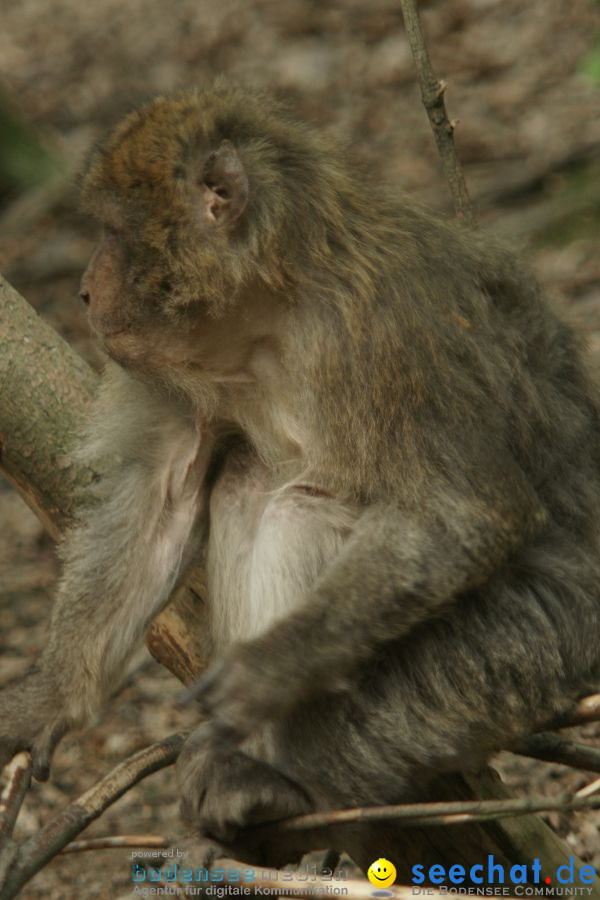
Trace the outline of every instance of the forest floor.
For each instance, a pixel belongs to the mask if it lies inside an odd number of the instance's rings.
[[[268,88],[289,101],[298,115],[341,135],[355,155],[385,179],[441,212],[450,213],[448,193],[420,99],[397,0],[183,0],[168,5],[160,0],[23,0],[19,4],[1,0],[0,89],[65,164],[68,178],[18,196],[0,195],[0,270],[46,319],[97,368],[101,363],[77,300],[78,282],[94,242],[94,227],[80,215],[72,183],[89,147],[122,113],[153,94],[205,82],[220,74]],[[449,116],[458,119],[457,144],[480,223],[514,243],[534,268],[548,293],[583,330],[595,367],[600,360],[600,83],[591,76],[597,70],[600,5],[592,0],[430,0],[421,4],[433,65],[446,82]],[[33,785],[19,821],[16,835],[22,840],[127,755],[173,731],[192,724],[193,713],[172,708],[179,684],[142,651],[120,697],[93,730],[68,736],[57,750],[51,782]],[[50,602],[58,571],[55,549],[39,523],[8,485],[0,484],[0,684],[25,670],[44,642]],[[58,857],[23,890],[23,900],[113,899],[131,887],[129,850],[114,850]],[[148,778],[118,801],[88,831],[89,835],[154,833],[175,841],[181,835],[172,768]],[[497,763],[515,794],[555,794],[577,789],[591,779],[590,774],[502,755]],[[600,870],[600,814],[552,815],[548,819],[579,855]],[[579,735],[600,747],[600,728],[590,726]]]

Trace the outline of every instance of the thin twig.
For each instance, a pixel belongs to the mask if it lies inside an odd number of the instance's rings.
[[[441,159],[444,173],[449,185],[457,217],[469,225],[473,225],[473,216],[472,207],[462,169],[456,151],[454,140],[454,123],[449,120],[446,110],[444,99],[445,83],[438,80],[433,70],[421,26],[415,0],[400,0],[406,30],[419,79],[422,100],[428,115]]]
[[[575,794],[576,797],[582,797],[586,798],[600,791],[600,779],[596,779],[578,790]]]
[[[31,780],[31,770],[32,766],[31,755],[27,752],[22,752],[17,754],[3,770],[6,778],[6,783],[0,795],[0,889],[5,878],[10,871],[19,848],[12,839],[12,832]]]
[[[97,784],[61,811],[36,834],[30,838],[20,847],[7,875],[4,884],[0,884],[0,895],[3,900],[11,900],[25,883],[29,880],[51,859],[58,853],[77,835],[129,789],[145,777],[175,762],[187,734],[177,733],[138,752],[116,767]]]
[[[569,727],[600,721],[600,694],[593,694],[582,699],[577,705],[574,711],[563,725],[563,727]]]
[[[528,737],[512,748],[512,752],[525,756],[548,762],[552,762],[592,772],[600,773],[600,749],[568,740],[548,731]]]
[[[362,822],[393,820],[399,825],[414,826],[443,826],[479,822],[540,812],[600,808],[600,796],[586,798],[573,795],[564,795],[556,797],[532,797],[501,800],[438,802],[364,807],[313,813],[281,820],[276,823],[254,826],[250,832],[254,837],[260,833],[282,834]]]
[[[31,781],[31,755],[27,752],[21,752],[16,755],[5,769],[6,783],[0,795],[0,852],[11,837],[15,823]]]
[[[111,849],[131,847],[140,848],[165,849],[169,846],[168,841],[163,836],[145,834],[147,835],[131,835],[109,836],[88,839],[70,842],[60,851],[62,854],[91,851],[105,849]]]

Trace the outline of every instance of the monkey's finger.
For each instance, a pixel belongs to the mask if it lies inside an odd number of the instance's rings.
[[[32,774],[39,781],[44,781],[48,780],[51,762],[54,751],[57,745],[68,729],[67,723],[62,721],[49,723],[40,733],[33,743],[31,752],[33,761]]]
[[[190,687],[179,693],[179,694],[175,699],[175,706],[177,709],[181,709],[196,699],[196,689],[198,682],[196,682]]]
[[[222,669],[221,665],[216,664],[210,667],[208,671],[193,684],[179,695],[176,700],[176,706],[180,708],[188,704],[193,701],[197,701],[204,712],[209,713],[211,709],[210,705],[207,701],[207,697],[216,685],[221,677]]]
[[[186,750],[222,756],[236,749],[244,737],[234,728],[221,720],[215,719],[199,725],[186,741]]]

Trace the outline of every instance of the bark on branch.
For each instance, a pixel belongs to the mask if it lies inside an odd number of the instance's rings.
[[[74,519],[81,492],[96,477],[96,473],[74,461],[72,455],[74,440],[81,428],[98,380],[93,371],[57,333],[39,317],[30,305],[0,275],[0,469],[38,516],[55,539]],[[185,683],[192,681],[206,664],[203,655],[205,617],[202,602],[202,577],[194,573],[168,608],[155,621],[148,632],[147,641],[151,654]]]
[[[93,472],[73,464],[69,454],[74,436],[80,426],[93,391],[96,378],[91,369],[53,329],[42,321],[29,304],[0,276],[0,467],[55,538],[73,519],[77,495],[95,477]]]

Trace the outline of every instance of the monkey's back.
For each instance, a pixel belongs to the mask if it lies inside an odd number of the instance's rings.
[[[441,471],[478,482],[477,461],[512,456],[556,524],[596,543],[600,505],[600,420],[597,388],[587,370],[579,340],[545,300],[535,279],[513,254],[487,237],[447,224],[407,202],[394,206],[385,200],[371,230],[365,228],[354,259],[351,241],[344,244],[347,272],[360,272],[360,277],[310,286],[297,313],[303,343],[294,367],[301,395],[311,397],[302,408],[323,446],[320,463],[331,460],[331,478],[358,484],[371,496],[394,497],[409,505],[418,495],[418,483]],[[394,234],[394,241],[383,243],[383,234]]]

